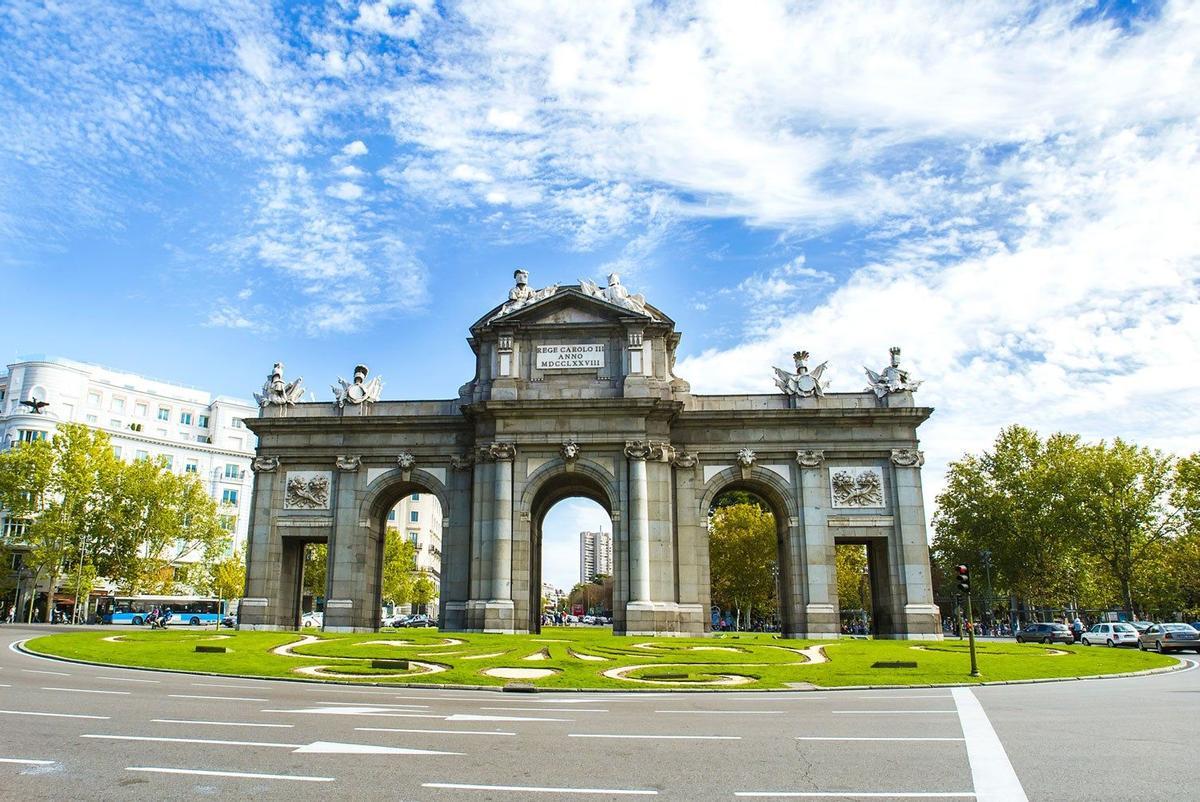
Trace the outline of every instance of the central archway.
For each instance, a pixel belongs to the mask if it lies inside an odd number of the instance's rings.
[[[527,493],[529,500],[529,535],[525,543],[527,550],[529,571],[528,582],[527,619],[530,632],[541,632],[541,621],[543,570],[542,562],[544,527],[547,514],[559,502],[573,498],[583,498],[594,502],[601,507],[613,523],[613,577],[620,577],[626,569],[624,557],[617,545],[617,525],[613,518],[614,503],[611,497],[611,478],[603,471],[580,462],[569,469],[560,465],[532,478]]]

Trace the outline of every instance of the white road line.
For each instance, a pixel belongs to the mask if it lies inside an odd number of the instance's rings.
[[[169,697],[174,698],[188,699],[209,700],[239,701],[258,702],[266,702],[269,700],[264,698],[240,697],[210,696],[205,695],[168,694]]]
[[[502,711],[525,712],[580,712],[603,713],[610,712],[606,709],[573,708],[527,707],[480,707],[479,709],[485,711]]]
[[[81,734],[80,738],[112,740],[195,744],[217,745],[296,749],[301,748],[304,744],[290,744],[263,742],[255,742],[209,739],[139,736],[108,734]]]
[[[659,740],[741,740],[741,736],[686,735],[656,735],[634,734],[584,734],[570,733],[567,737],[580,738],[613,739],[636,739]]]
[[[953,737],[836,737],[814,736],[799,736],[795,740],[810,741],[848,741],[852,742],[861,741],[867,742],[874,741],[920,742],[924,741],[941,742],[963,742],[965,738]]]
[[[118,691],[100,690],[73,688],[56,687],[43,687],[42,690],[64,692],[115,695],[130,695],[132,692],[124,691]]]
[[[13,715],[21,715],[43,717],[54,717],[99,720],[109,720],[110,716],[103,716],[76,714],[71,714],[29,711],[0,710],[0,714]]]
[[[371,707],[349,707],[345,708],[331,707],[318,707],[316,708],[288,709],[264,709],[259,712],[268,713],[303,714],[336,715],[411,718],[440,719],[445,720],[446,716],[440,714],[403,712]]]
[[[250,690],[258,690],[262,688],[262,685],[254,686],[217,683],[204,683],[194,682],[190,684],[195,687],[213,687],[237,689]]]
[[[976,794],[969,792],[735,792],[734,797],[746,798],[889,798],[975,798]]]
[[[440,730],[426,729],[375,728],[369,727],[355,727],[355,731],[421,734],[469,735],[494,736],[516,736],[515,732],[491,731]]]
[[[0,763],[20,764],[31,765],[51,765],[55,763],[55,761],[49,760],[27,759],[7,758],[0,758]]]
[[[171,723],[176,724],[199,725],[229,726],[242,727],[279,728],[292,728],[296,725],[289,724],[267,723],[237,722],[210,721],[202,720],[184,720],[162,719],[152,719],[151,723]]]
[[[121,677],[96,676],[95,679],[110,681],[116,681],[140,683],[155,684],[160,684],[159,680],[142,679]]]
[[[460,790],[505,791],[528,793],[584,794],[625,795],[638,795],[642,796],[657,795],[659,791],[646,789],[607,789],[585,788],[545,787],[521,786],[486,785],[451,783],[423,783],[421,787]]]
[[[49,675],[60,676],[72,676],[68,673],[44,670],[20,669],[25,673],[29,673]]]
[[[936,699],[951,698],[951,694],[913,695],[893,695],[880,692],[875,694],[866,694],[858,695],[857,698],[864,699],[868,699],[878,701],[885,700],[889,701],[895,699]]]
[[[4,688],[12,687],[11,685],[7,684],[0,684],[0,687],[6,687]]]
[[[430,709],[429,705],[398,704],[386,703],[370,703],[370,707],[374,708],[397,709]],[[359,702],[342,702],[333,701],[322,703],[329,705],[336,705],[354,707],[364,707],[363,703]]]
[[[505,716],[498,716],[478,714],[454,714],[446,717],[438,716],[434,717],[443,718],[447,721],[527,721],[550,722],[573,722],[573,719],[548,718]]]
[[[1027,802],[1027,797],[1002,745],[979,701],[969,688],[954,688],[952,691],[965,740],[975,791],[978,799],[984,802]]]
[[[757,711],[735,710],[676,710],[654,710],[656,714],[670,713],[683,714],[716,714],[739,715],[775,715],[782,714],[784,711]]]
[[[328,777],[293,775],[284,775],[223,771],[171,768],[157,767],[126,767],[128,771],[205,776],[290,781],[311,782],[333,782],[336,778]]]
[[[945,715],[958,713],[958,710],[913,710],[891,709],[889,710],[836,710],[830,711],[834,714],[884,715],[935,714],[940,714]]]

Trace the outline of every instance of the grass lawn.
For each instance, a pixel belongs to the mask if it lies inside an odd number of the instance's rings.
[[[616,637],[608,629],[549,627],[540,635],[441,634],[436,630],[388,630],[375,634],[340,635],[315,632],[220,632],[179,628],[163,632],[131,627],[128,631],[75,632],[32,639],[26,648],[44,654],[118,665],[271,677],[500,686],[518,679],[546,689],[786,689],[796,682],[824,686],[883,684],[914,685],[971,681],[966,641],[811,641],[780,640],[769,634],[746,633],[704,638]],[[979,681],[1084,676],[1126,672],[1173,665],[1173,658],[1132,650],[1095,647],[1020,645],[1011,642],[978,644]],[[228,646],[229,653],[196,653],[196,644]],[[410,660],[407,670],[393,665],[372,666],[372,660]],[[272,651],[304,639],[311,639],[281,655]]]

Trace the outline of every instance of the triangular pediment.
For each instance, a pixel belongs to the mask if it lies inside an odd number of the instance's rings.
[[[498,325],[557,325],[614,323],[636,318],[652,321],[670,322],[668,318],[652,306],[646,305],[646,313],[612,303],[587,293],[574,285],[560,287],[548,296],[506,312],[504,304],[495,307],[472,327],[472,331]]]

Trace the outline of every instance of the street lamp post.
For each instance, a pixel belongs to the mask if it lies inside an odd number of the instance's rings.
[[[985,573],[987,592],[987,621],[989,628],[993,622],[993,610],[992,587],[990,577],[990,568],[991,554],[990,550],[985,549],[980,552],[980,560],[985,569]]]

